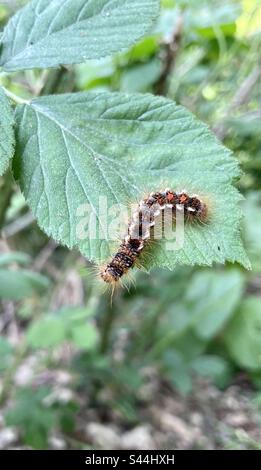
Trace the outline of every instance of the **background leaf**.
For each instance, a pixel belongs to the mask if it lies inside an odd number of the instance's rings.
[[[39,387],[36,391],[29,388],[22,388],[17,390],[15,406],[5,414],[5,418],[7,425],[16,426],[22,425],[25,442],[29,445],[37,449],[42,449],[48,446],[48,430],[56,425],[55,424],[56,418],[51,409],[44,405],[44,401],[50,392],[47,387]]]
[[[4,336],[0,336],[0,352],[1,358],[0,367],[0,371],[1,373],[10,366],[10,363],[12,359],[12,355],[13,349],[11,345],[8,341]]]
[[[261,300],[257,297],[250,297],[243,301],[241,307],[238,312],[233,318],[225,334],[225,341],[228,349],[232,357],[239,366],[255,371],[261,371]]]
[[[27,332],[27,341],[30,346],[35,349],[40,348],[48,348],[61,345],[65,341],[71,341],[77,348],[84,349],[92,349],[96,345],[98,338],[97,328],[91,323],[86,323],[86,320],[91,314],[90,310],[83,308],[76,308],[72,307],[70,308],[62,309],[54,314],[49,314],[38,319],[31,325]]]
[[[29,345],[33,348],[49,348],[57,346],[61,344],[65,341],[66,337],[66,329],[64,323],[60,319],[53,316],[50,316],[43,318],[32,324],[27,333],[27,341]]]
[[[195,358],[191,363],[191,367],[194,372],[202,376],[207,378],[211,378],[217,386],[223,387],[228,384],[231,377],[231,368],[228,362],[223,358],[218,356],[210,355],[206,355],[199,357]]]
[[[33,295],[35,291],[39,291],[43,290],[47,288],[49,283],[48,278],[38,273],[32,271],[26,270],[16,270],[0,269],[0,299],[8,299],[17,300]]]
[[[14,125],[14,114],[11,105],[2,88],[0,86],[0,176],[5,172],[8,166],[10,160],[13,156],[14,152],[14,142],[15,144],[14,131],[13,127]]]
[[[121,90],[129,92],[143,92],[147,90],[149,86],[153,85],[159,79],[161,72],[161,65],[160,61],[156,59],[152,59],[150,62],[136,66],[132,67],[122,74],[121,85]]]
[[[248,194],[248,196],[244,202],[244,215],[245,213],[244,224],[245,239],[246,241],[247,249],[252,266],[253,272],[260,272],[261,268],[261,255],[260,250],[261,228],[261,192],[256,191]]]
[[[107,197],[109,207],[116,203],[126,204],[130,200],[138,201],[147,192],[169,186],[179,191],[185,188],[190,193],[198,193],[206,200],[210,208],[210,220],[206,225],[186,224],[184,247],[178,251],[166,251],[164,240],[154,248],[151,264],[173,269],[177,264],[192,264],[210,265],[214,262],[237,261],[249,268],[249,263],[241,243],[239,228],[241,212],[237,206],[241,196],[231,184],[232,178],[239,174],[236,161],[232,158],[230,152],[219,143],[204,124],[196,120],[191,113],[167,99],[148,95],[127,95],[119,93],[81,94],[46,97],[34,100],[28,105],[19,107],[16,116],[19,128],[17,151],[15,161],[15,173],[27,200],[42,229],[50,236],[71,248],[76,245],[87,258],[97,261],[106,259],[115,247],[115,242],[111,241],[99,211],[99,196]],[[79,237],[76,229],[83,220],[80,210],[88,202],[100,227],[100,238]],[[108,227],[115,216],[109,214]]]
[[[84,324],[82,325],[74,326],[71,331],[71,339],[73,344],[78,348],[87,350],[92,349],[97,345],[98,339],[97,331],[94,325],[90,324]]]
[[[26,253],[21,252],[17,252],[11,251],[13,252],[8,252],[0,254],[0,267],[11,264],[12,263],[16,263],[24,265],[29,264],[31,260],[30,256]]]
[[[188,309],[195,333],[201,338],[206,340],[211,338],[217,334],[228,320],[233,314],[237,305],[240,301],[243,292],[244,276],[237,270],[233,270],[216,272],[208,270],[204,270],[193,277],[187,291],[186,298]]]
[[[2,54],[0,63],[6,71],[11,71],[35,68],[53,67],[62,64],[71,64],[83,62],[89,59],[101,58],[126,48],[143,36],[151,26],[158,13],[159,7],[159,0],[108,0],[33,0],[16,14],[9,22],[4,31],[2,38]]]

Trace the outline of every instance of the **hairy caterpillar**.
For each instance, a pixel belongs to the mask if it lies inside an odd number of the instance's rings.
[[[169,207],[176,210],[184,209],[184,215],[185,219],[204,221],[207,216],[207,205],[199,199],[196,195],[189,196],[185,191],[178,193],[166,188],[165,191],[152,193],[146,198],[140,201],[129,223],[126,237],[122,242],[117,252],[110,261],[100,273],[101,278],[107,283],[115,283],[134,266],[138,258],[150,239],[152,229],[155,224],[155,220],[166,207]]]

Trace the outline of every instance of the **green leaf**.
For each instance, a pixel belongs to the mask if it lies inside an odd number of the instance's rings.
[[[189,369],[189,366],[180,352],[174,350],[170,350],[165,353],[162,358],[162,364],[163,370],[165,374],[168,378],[172,384],[181,394],[185,395],[191,392],[192,388],[192,382]]]
[[[27,341],[30,346],[35,349],[42,348],[46,348],[58,346],[64,342],[66,338],[66,328],[62,320],[53,316],[49,316],[37,321],[30,326],[27,332]]]
[[[121,90],[129,92],[139,92],[148,91],[151,86],[157,81],[161,74],[161,62],[157,59],[153,59],[146,63],[133,66],[125,70],[122,75],[121,80]]]
[[[95,311],[93,308],[89,307],[66,307],[59,310],[59,316],[63,318],[67,323],[72,324],[85,321],[87,318],[94,315]]]
[[[159,7],[159,0],[108,0],[33,0],[20,10],[11,19],[4,30],[2,38],[2,52],[0,63],[6,71],[13,71],[34,68],[43,68],[59,66],[61,64],[71,64],[83,62],[89,59],[101,58],[127,48],[145,34],[152,25],[158,13]]]
[[[106,259],[119,243],[111,239],[113,234],[117,238],[116,230],[108,231],[102,218],[103,202],[99,197],[106,197],[109,209],[116,204],[126,204],[130,201],[137,201],[150,191],[170,187],[178,191],[184,188],[190,193],[198,193],[209,205],[209,221],[205,224],[186,224],[184,247],[176,251],[166,250],[166,241],[155,244],[149,266],[156,265],[172,269],[177,265],[210,265],[214,262],[237,261],[249,268],[249,262],[242,245],[240,234],[241,210],[237,207],[241,197],[231,183],[234,177],[239,175],[237,163],[226,148],[222,146],[204,124],[196,120],[191,113],[167,99],[150,95],[128,95],[120,93],[79,93],[40,98],[18,108],[16,117],[19,128],[17,135],[18,141],[14,170],[23,192],[41,228],[50,236],[71,248],[76,247],[89,259],[97,261]],[[79,231],[79,225],[82,229],[86,226],[87,205],[92,210],[93,220],[98,224],[92,237]],[[119,217],[109,211],[107,228]]]
[[[242,296],[244,283],[244,278],[240,271],[235,269],[217,272],[206,270],[196,273],[192,279],[188,288],[186,298],[189,305],[189,310],[191,318],[191,322],[194,326],[193,328],[198,337],[204,339],[209,339],[216,335],[224,326],[233,314]]]
[[[9,164],[10,159],[13,157],[14,151],[14,145],[15,141],[14,132],[14,114],[11,105],[2,88],[0,86],[0,176],[4,174]]]
[[[226,35],[233,35],[236,29],[236,20],[240,14],[241,9],[239,4],[234,2],[226,2],[224,4],[218,0],[207,0],[205,1],[197,2],[189,6],[191,7],[191,13],[186,16],[186,27],[190,32],[194,29],[201,35],[209,39],[214,38],[221,34]]]
[[[5,420],[8,426],[17,426],[22,436],[25,443],[37,449],[43,449],[47,447],[48,443],[48,435],[50,431],[55,426],[57,419],[54,410],[44,405],[44,399],[50,394],[50,390],[46,387],[41,387],[37,389],[25,388],[17,389],[16,392],[15,401],[5,414]]]
[[[261,268],[261,252],[260,248],[261,230],[261,191],[248,193],[246,200],[244,201],[245,217],[244,223],[245,233],[245,237],[247,249],[252,265],[254,271],[260,274]]]
[[[116,66],[112,57],[108,57],[98,60],[93,60],[86,63],[83,63],[75,66],[75,80],[77,88],[81,90],[87,90],[98,84],[105,84],[110,81],[112,76],[116,70]]]
[[[155,56],[159,49],[158,37],[155,35],[151,35],[153,36],[147,36],[140,41],[136,44],[128,51],[122,54],[123,58],[124,60],[124,58],[129,62],[136,62],[141,61],[145,62],[150,57]]]
[[[223,358],[219,356],[211,355],[206,355],[195,358],[190,365],[193,371],[199,375],[208,378],[212,379],[217,386],[222,387],[226,386],[231,378],[231,369],[229,363]]]
[[[13,263],[24,264],[29,264],[31,260],[30,256],[27,254],[22,252],[18,252],[12,251],[14,252],[8,252],[1,254],[0,255],[0,267],[3,266]]]
[[[19,300],[28,296],[33,295],[35,291],[42,290],[47,288],[49,283],[48,279],[44,276],[34,272],[26,270],[16,270],[0,269],[0,299],[6,299]]]
[[[29,345],[34,348],[46,348],[58,346],[65,341],[70,341],[78,347],[82,349],[91,349],[96,345],[97,339],[97,331],[94,325],[90,324],[91,323],[86,324],[86,319],[93,314],[93,309],[79,308],[67,307],[69,308],[64,308],[55,313],[48,314],[48,315],[35,321],[30,327],[27,333],[27,340]]]
[[[84,324],[82,325],[76,326],[71,329],[71,339],[74,345],[79,348],[82,349],[88,350],[92,349],[96,346],[98,338],[97,334],[97,330],[94,325],[90,324]]]
[[[233,318],[226,331],[225,336],[225,342],[232,357],[239,366],[255,371],[261,371],[261,299],[257,297],[249,297],[243,301],[242,305],[237,314]]]
[[[1,359],[0,364],[0,372],[1,372],[8,368],[10,365],[12,358],[13,349],[11,345],[5,337],[1,336],[0,337],[0,355]]]

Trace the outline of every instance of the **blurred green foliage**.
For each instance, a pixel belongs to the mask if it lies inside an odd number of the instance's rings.
[[[212,127],[239,159],[244,174],[238,184],[246,198],[242,206],[245,214],[244,238],[253,269],[249,273],[237,266],[215,266],[211,269],[178,268],[174,273],[155,269],[149,275],[140,272],[136,275],[134,288],[116,292],[111,306],[108,293],[100,293],[93,281],[92,267],[84,265],[78,254],[59,247],[51,253],[51,263],[45,262],[38,273],[32,262],[46,246],[47,240],[34,223],[13,231],[15,224],[27,215],[22,196],[14,193],[7,208],[4,230],[11,251],[0,255],[0,294],[3,316],[8,302],[12,301],[15,308],[15,320],[20,332],[15,343],[8,336],[9,317],[1,323],[0,350],[1,400],[8,405],[7,424],[18,426],[25,443],[36,448],[47,447],[49,434],[56,427],[69,433],[73,428],[78,406],[74,398],[62,403],[52,398],[53,389],[34,385],[34,378],[43,370],[66,369],[72,376],[70,386],[74,391],[86,393],[94,407],[114,409],[128,422],[137,422],[137,403],[142,400],[141,391],[147,380],[146,369],[153,366],[160,376],[181,393],[190,393],[193,389],[193,379],[196,374],[208,378],[221,388],[227,387],[239,371],[244,371],[261,394],[261,192],[260,83],[261,9],[260,2],[253,0],[203,0],[162,0],[161,16],[153,32],[127,52],[99,61],[92,61],[60,71],[31,71],[0,76],[0,82],[19,95],[27,97],[37,93],[90,90],[111,90],[155,92],[162,76],[168,43],[176,27],[178,18],[182,17],[181,42],[165,81],[166,95],[187,107]],[[53,300],[71,268],[80,279],[83,295],[78,307],[65,298],[70,286],[62,297],[63,302],[55,308]],[[26,387],[12,385],[19,364],[32,356],[37,358],[34,374]],[[9,4],[0,7],[0,29],[13,12]],[[260,77],[249,86],[249,79],[256,69]],[[67,347],[71,353],[63,355]]]

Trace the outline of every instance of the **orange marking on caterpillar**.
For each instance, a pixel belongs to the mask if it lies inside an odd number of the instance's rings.
[[[116,283],[133,267],[144,249],[149,242],[152,228],[155,224],[155,220],[164,209],[166,205],[170,206],[175,210],[178,205],[182,205],[184,209],[184,217],[188,220],[195,219],[193,220],[205,221],[207,217],[207,205],[199,199],[197,195],[190,196],[184,191],[177,193],[169,189],[163,191],[152,193],[146,198],[140,201],[136,210],[132,216],[128,226],[128,231],[118,250],[111,260],[100,273],[101,278],[107,283],[112,284]]]

